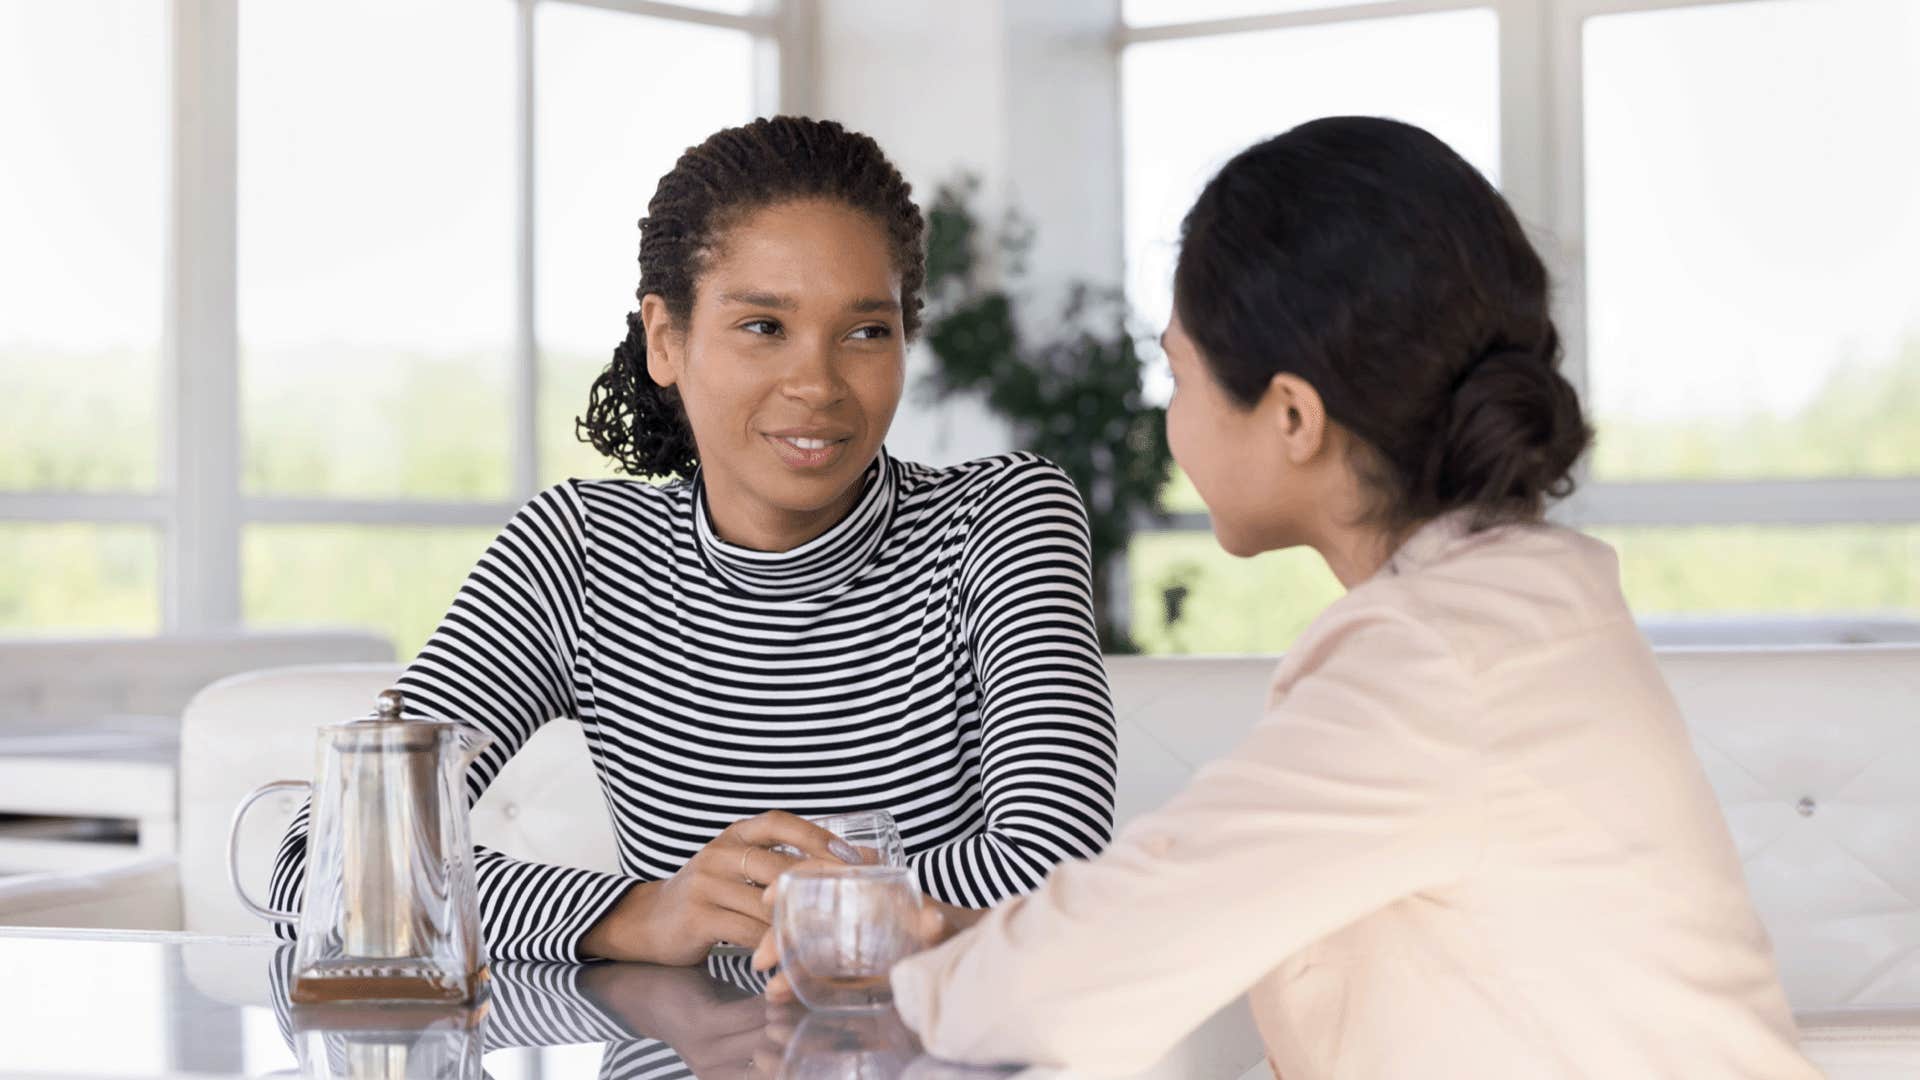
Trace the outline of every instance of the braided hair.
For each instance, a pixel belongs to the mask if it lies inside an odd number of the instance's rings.
[[[640,223],[640,281],[635,298],[658,294],[675,322],[684,325],[691,313],[698,279],[721,234],[755,211],[796,198],[829,198],[870,216],[884,227],[901,285],[903,330],[910,340],[919,328],[925,272],[924,222],[906,181],[873,139],[834,122],[780,115],[720,131],[685,152],[659,183]],[[647,370],[645,326],[638,310],[626,315],[627,334],[591,387],[586,415],[576,419],[576,434],[633,476],[686,478],[698,464],[697,448],[676,389],[656,384]]]

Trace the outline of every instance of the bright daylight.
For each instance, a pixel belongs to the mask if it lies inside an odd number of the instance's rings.
[[[0,0],[0,974],[0,1075],[47,1077],[1137,1077],[1230,1080],[1700,1077],[1882,1079],[1920,1072],[1920,4],[1859,0]]]

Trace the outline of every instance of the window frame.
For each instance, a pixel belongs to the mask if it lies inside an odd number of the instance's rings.
[[[1554,311],[1565,343],[1564,371],[1584,399],[1588,393],[1587,289],[1584,258],[1586,234],[1584,171],[1583,33],[1587,19],[1629,13],[1761,2],[1766,0],[1392,0],[1160,26],[1121,27],[1114,36],[1115,57],[1129,47],[1157,42],[1475,9],[1494,10],[1499,23],[1501,167],[1503,192],[1545,256],[1560,285]],[[1553,509],[1555,519],[1580,526],[1809,525],[1841,524],[1896,525],[1920,522],[1920,474],[1896,477],[1841,476],[1806,479],[1611,481],[1593,479],[1588,458],[1580,464],[1576,494]],[[1210,528],[1205,513],[1178,513],[1139,521],[1139,532],[1198,531]]]
[[[441,527],[498,526],[539,489],[539,337],[535,320],[536,258],[535,12],[543,5],[568,5],[747,32],[754,42],[753,98],[758,112],[803,111],[810,102],[815,54],[811,37],[815,0],[758,0],[748,14],[731,14],[654,0],[491,0],[515,8],[514,328],[511,336],[509,494],[502,500],[369,499],[249,495],[242,488],[237,311],[238,0],[153,0],[168,5],[168,151],[159,440],[159,483],[153,492],[0,491],[0,523],[148,524],[162,543],[159,623],[166,632],[223,629],[243,625],[241,543],[244,528],[256,524],[328,524]]]

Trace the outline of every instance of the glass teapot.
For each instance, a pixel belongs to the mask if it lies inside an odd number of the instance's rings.
[[[377,717],[319,727],[315,781],[275,781],[251,791],[236,807],[229,839],[228,874],[243,906],[265,920],[299,925],[290,999],[296,1004],[354,1001],[457,1003],[478,1001],[486,986],[487,962],[481,935],[465,780],[467,768],[491,738],[451,722],[404,719],[402,693],[390,689],[379,695]],[[307,789],[311,807],[303,909],[294,913],[259,904],[248,895],[238,872],[239,827],[252,804],[269,794],[288,789]]]

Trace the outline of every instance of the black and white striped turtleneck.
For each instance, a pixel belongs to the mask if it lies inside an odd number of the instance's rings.
[[[983,907],[1033,888],[1059,860],[1095,855],[1110,838],[1117,736],[1091,615],[1088,525],[1076,489],[1054,464],[1020,453],[939,469],[894,460],[883,452],[867,474],[855,509],[826,533],[791,551],[767,554],[728,544],[714,530],[701,482],[569,481],[540,493],[517,514],[475,567],[437,630],[400,680],[414,714],[471,723],[496,739],[468,774],[475,800],[509,758],[550,717],[581,721],[614,819],[622,874],[534,864],[481,848],[476,863],[485,936],[495,959],[575,960],[580,937],[633,882],[664,879],[733,821],[776,808],[803,814],[874,808],[892,811],[923,889],[948,903]],[[291,825],[273,870],[272,901],[289,910],[302,902],[307,819],[304,808]]]

